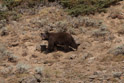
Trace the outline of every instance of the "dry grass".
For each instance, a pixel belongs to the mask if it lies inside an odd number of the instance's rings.
[[[124,55],[118,55],[116,56],[112,55],[108,55],[102,58],[104,59],[100,60],[103,62],[107,62],[110,61],[119,62],[124,61]]]
[[[63,56],[61,53],[53,53],[52,55],[54,59],[58,59]]]
[[[29,76],[30,75],[25,73],[21,74],[17,73],[15,74],[17,78],[21,78]]]
[[[115,78],[112,78],[109,80],[113,82],[111,83],[117,83],[119,81]]]

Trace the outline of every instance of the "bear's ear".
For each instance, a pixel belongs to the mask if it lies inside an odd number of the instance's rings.
[[[44,33],[40,33],[41,37],[43,34]]]
[[[40,33],[41,38],[44,34],[45,33]]]
[[[50,33],[47,31],[45,31],[45,33]]]
[[[45,34],[48,35],[50,33],[47,31],[45,31]]]

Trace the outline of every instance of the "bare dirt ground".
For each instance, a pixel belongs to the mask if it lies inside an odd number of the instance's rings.
[[[0,49],[1,53],[0,68],[0,83],[91,83],[124,83],[124,50],[123,46],[124,42],[124,1],[121,1],[120,4],[108,8],[108,12],[104,13],[87,16],[72,17],[67,14],[60,6],[44,7],[38,7],[34,10],[29,10],[33,12],[24,12],[22,17],[17,21],[11,21],[5,25],[5,30],[1,31],[2,36],[0,36],[0,44],[1,42]],[[48,43],[42,40],[39,34],[45,30],[51,30],[55,32],[60,31],[66,31],[71,34],[72,34],[76,42],[80,44],[77,51],[71,51],[67,53],[60,51],[54,52],[47,54],[40,51],[40,46]],[[119,48],[119,51],[114,51]]]

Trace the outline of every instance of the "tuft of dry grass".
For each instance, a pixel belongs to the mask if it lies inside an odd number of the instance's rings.
[[[119,81],[115,78],[111,78],[110,81],[113,83],[117,83]]]
[[[58,59],[63,56],[61,53],[53,53],[52,55],[54,59]]]
[[[101,62],[105,62],[110,61],[119,62],[124,61],[124,55],[120,55],[122,54],[116,56],[112,55],[108,55],[104,57],[103,58],[101,61]]]
[[[19,63],[16,65],[16,69],[17,73],[23,74],[24,73],[29,73],[29,69],[31,68],[31,65],[27,64],[22,62],[23,63]]]

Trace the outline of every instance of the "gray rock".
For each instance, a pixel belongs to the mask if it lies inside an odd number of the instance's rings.
[[[82,57],[83,60],[88,59],[86,58],[92,57],[92,54],[88,53],[84,53]]]
[[[75,59],[77,55],[76,54],[72,54],[69,58],[70,59]]]

